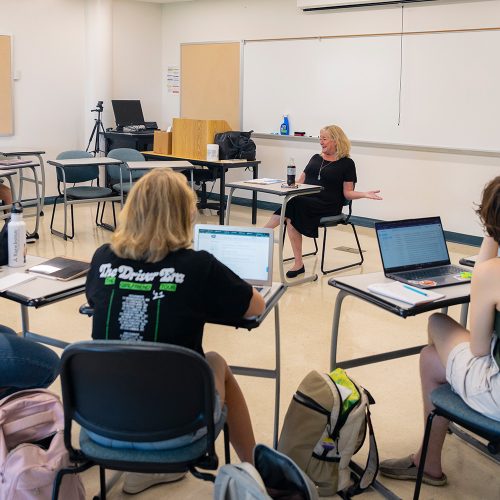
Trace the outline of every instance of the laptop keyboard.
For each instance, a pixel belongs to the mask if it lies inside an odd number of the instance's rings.
[[[406,279],[413,280],[420,280],[433,277],[451,275],[455,274],[459,274],[464,271],[462,268],[452,265],[437,268],[425,269],[422,270],[405,272],[401,273],[396,273],[402,276]]]

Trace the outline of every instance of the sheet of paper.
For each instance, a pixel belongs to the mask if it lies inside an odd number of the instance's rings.
[[[29,281],[36,278],[25,273],[12,273],[0,279],[0,291],[4,291],[12,287],[21,283]]]

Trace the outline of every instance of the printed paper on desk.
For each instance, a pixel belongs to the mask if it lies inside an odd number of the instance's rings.
[[[10,288],[19,284],[35,279],[36,278],[25,273],[12,273],[0,279],[0,290],[1,292],[5,291]]]
[[[420,289],[395,281],[388,283],[380,283],[369,285],[368,290],[375,293],[398,300],[411,305],[416,305],[434,301],[445,297],[445,295],[425,289],[425,290]]]

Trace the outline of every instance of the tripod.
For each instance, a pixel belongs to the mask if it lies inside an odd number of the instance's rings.
[[[90,110],[93,112],[97,112],[98,114],[97,118],[95,119],[95,123],[89,139],[88,144],[85,151],[89,151],[90,145],[95,137],[94,148],[91,152],[95,157],[101,152],[106,152],[100,148],[100,135],[101,131],[104,135],[105,130],[102,122],[101,115],[103,111],[102,101],[99,101],[96,109]]]

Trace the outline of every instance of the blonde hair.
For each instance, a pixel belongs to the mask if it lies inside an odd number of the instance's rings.
[[[321,131],[328,133],[332,139],[336,142],[338,160],[344,157],[349,157],[351,147],[351,143],[344,132],[339,126],[335,125],[327,125],[321,129]]]
[[[188,186],[186,177],[167,168],[162,168],[153,171],[142,177],[131,190],[119,218],[118,227],[111,240],[111,248],[118,257],[136,260],[144,260],[151,263],[157,262],[165,258],[168,253],[191,245],[192,237],[192,216],[196,208],[196,197],[193,190]]]

